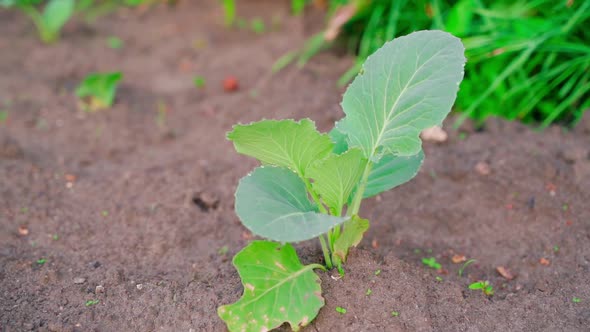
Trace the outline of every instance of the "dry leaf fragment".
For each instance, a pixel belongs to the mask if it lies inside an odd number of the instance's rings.
[[[454,254],[451,259],[453,263],[458,264],[466,261],[466,256],[464,255]]]
[[[496,269],[497,272],[503,277],[508,280],[510,280],[514,279],[514,276],[510,270],[502,266],[498,266]]]
[[[29,230],[28,230],[27,226],[21,225],[20,227],[19,225],[18,231],[19,235],[25,236],[29,234]]]
[[[342,26],[348,22],[356,13],[358,9],[356,5],[346,5],[337,9],[335,13],[330,20],[324,33],[324,39],[327,41],[332,41],[337,38],[340,32]]]
[[[372,247],[375,249],[379,248],[378,247],[378,242],[376,238],[374,238],[371,243]]]
[[[543,259],[542,257],[539,261],[539,263],[542,265],[546,266],[550,265],[550,260],[547,259],[543,257]]]

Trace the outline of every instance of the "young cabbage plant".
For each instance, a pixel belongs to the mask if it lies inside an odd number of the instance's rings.
[[[359,244],[370,223],[358,215],[362,200],[393,188],[408,181],[416,175],[424,158],[419,133],[426,128],[441,124],[453,105],[463,74],[465,61],[463,45],[459,39],[441,31],[419,31],[389,42],[367,59],[361,72],[350,85],[343,97],[342,106],[345,115],[328,134],[318,132],[311,120],[265,120],[245,125],[236,125],[228,135],[238,152],[258,159],[262,165],[240,180],[235,196],[235,209],[243,225],[253,233],[271,241],[254,241],[236,255],[233,262],[242,280],[244,291],[242,298],[235,303],[218,307],[218,314],[226,323],[230,331],[267,331],[287,322],[294,331],[313,320],[324,303],[318,277],[313,270],[337,267],[341,270],[350,248]],[[325,267],[318,264],[302,265],[291,243],[308,240],[319,237],[325,260]]]
[[[65,25],[72,15],[74,11],[75,4],[75,0],[48,0],[42,11],[37,7],[44,1],[40,0],[0,0],[0,6],[17,8],[30,18],[37,28],[40,39],[46,43],[53,43],[59,39],[61,29]]]
[[[117,86],[119,82],[123,77],[122,72],[114,72],[110,73],[97,73],[89,74],[76,89],[76,94],[80,99],[82,109],[89,111],[95,111],[111,107],[113,104],[116,93]]]

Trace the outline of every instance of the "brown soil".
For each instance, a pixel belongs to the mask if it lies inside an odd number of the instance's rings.
[[[0,11],[0,108],[9,111],[8,119],[0,126],[0,331],[222,331],[226,328],[216,314],[216,307],[236,300],[243,290],[230,258],[252,239],[233,214],[233,193],[238,180],[257,163],[235,153],[224,137],[232,124],[264,118],[311,117],[323,131],[342,115],[338,105],[342,92],[334,83],[352,60],[329,54],[318,56],[303,70],[292,68],[271,76],[270,63],[284,52],[302,44],[306,35],[300,18],[289,17],[286,2],[254,1],[240,11],[244,17],[263,16],[270,30],[260,36],[247,30],[226,30],[216,1],[182,2],[175,8],[158,7],[145,13],[124,11],[101,19],[92,26],[79,21],[68,24],[61,43],[48,47],[37,43],[31,23],[13,12]],[[366,202],[361,213],[373,223],[359,249],[353,250],[343,279],[321,274],[326,305],[308,331],[589,331],[590,325],[590,126],[587,120],[571,133],[555,127],[540,133],[515,123],[493,120],[480,132],[465,126],[442,144],[425,143],[426,163],[413,182]],[[79,111],[72,90],[88,71],[122,70],[125,77],[113,109],[92,114]],[[320,261],[321,253],[316,242],[297,245],[304,262]],[[466,287],[475,280],[490,280],[497,293],[489,298]],[[222,80],[229,75],[237,77],[241,89],[232,93],[223,92]],[[107,49],[105,39],[112,34],[125,40],[124,49]],[[462,263],[452,263],[455,254],[478,260],[458,276]],[[421,264],[422,257],[435,256],[444,268],[437,272]],[[206,77],[206,89],[196,90],[191,79],[198,74]],[[488,163],[491,173],[483,176],[474,169],[478,162]],[[495,271],[501,265],[516,276],[508,281]],[[158,119],[158,109],[167,109],[165,120]],[[347,314],[336,313],[335,306],[347,308]],[[88,300],[98,300],[97,305],[85,306]],[[227,254],[217,252],[227,245]]]

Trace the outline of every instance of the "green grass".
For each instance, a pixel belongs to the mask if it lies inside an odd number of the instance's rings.
[[[467,62],[465,75],[456,104],[456,110],[462,113],[459,122],[469,117],[481,124],[489,116],[497,116],[545,127],[553,123],[573,125],[581,118],[584,111],[590,108],[590,28],[590,0],[566,1],[538,0],[499,0],[493,1],[471,0],[448,1],[438,0],[397,1],[379,0],[328,0],[327,23],[343,5],[352,4],[356,5],[356,14],[341,27],[340,37],[334,41],[327,42],[321,33],[311,37],[302,49],[289,52],[272,67],[274,71],[280,70],[293,61],[302,66],[312,57],[323,49],[335,46],[346,49],[357,55],[357,61],[339,80],[339,85],[345,85],[356,75],[365,59],[385,42],[398,36],[425,29],[440,29],[448,31],[461,38],[466,47]]]

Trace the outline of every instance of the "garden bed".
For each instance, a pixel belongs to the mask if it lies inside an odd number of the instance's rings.
[[[254,1],[240,12],[246,17],[261,15],[270,23],[266,33],[225,29],[217,1],[181,2],[175,8],[158,7],[146,12],[123,12],[100,19],[92,27],[78,20],[67,25],[61,42],[53,46],[40,45],[29,22],[15,12],[0,11],[0,107],[9,113],[0,126],[0,331],[222,331],[226,327],[216,314],[217,306],[238,300],[243,290],[230,258],[253,238],[234,215],[234,193],[238,180],[255,166],[255,161],[236,153],[224,136],[234,123],[269,118],[312,118],[323,131],[343,115],[338,104],[343,92],[334,84],[353,60],[327,53],[314,58],[302,71],[291,67],[273,76],[270,68],[273,60],[304,41],[307,34],[300,18],[289,17],[288,6],[271,1]],[[590,123],[587,115],[572,133],[555,126],[541,133],[519,124],[493,119],[477,132],[466,124],[456,131],[449,129],[449,139],[443,143],[425,143],[426,162],[414,181],[367,201],[360,214],[372,223],[359,248],[352,250],[343,279],[335,272],[321,274],[326,305],[306,331],[580,331],[590,326],[590,148]],[[114,108],[96,113],[81,112],[72,91],[88,72],[121,70],[125,75]],[[296,245],[305,263],[321,261],[320,243],[308,242]],[[468,289],[469,283],[488,279],[496,291],[493,297]],[[237,77],[239,90],[226,93],[221,83],[227,76]],[[122,49],[108,49],[106,39],[114,34],[125,42]],[[425,266],[421,260],[433,256],[443,267],[438,271]],[[195,74],[206,78],[205,88],[197,89],[193,84]],[[514,278],[510,281],[497,272],[498,266],[509,270]],[[457,275],[464,264],[460,256],[477,260]],[[345,315],[336,311],[336,307],[346,308]]]

